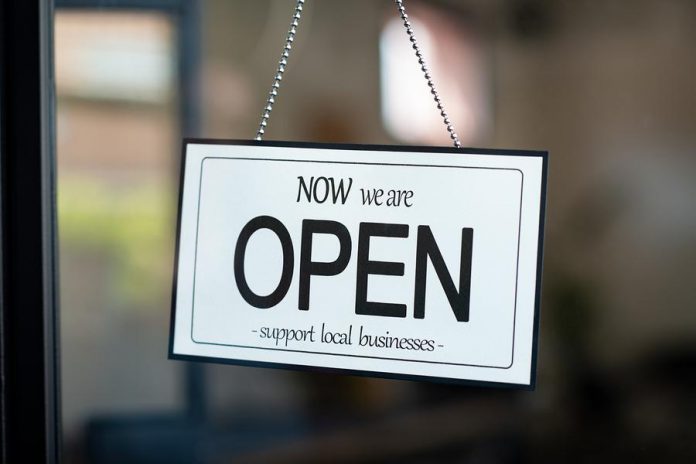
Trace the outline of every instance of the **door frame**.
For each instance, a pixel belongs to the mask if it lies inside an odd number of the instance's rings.
[[[58,462],[60,457],[60,396],[59,392],[58,295],[55,182],[54,129],[53,52],[52,32],[53,0],[24,0],[19,2],[0,2],[0,311],[0,414],[1,454],[3,462]]]

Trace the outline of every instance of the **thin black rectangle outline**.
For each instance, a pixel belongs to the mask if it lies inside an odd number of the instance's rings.
[[[502,149],[438,147],[420,146],[386,145],[335,144],[287,141],[266,141],[222,139],[184,138],[182,144],[177,221],[177,231],[174,256],[172,298],[170,317],[170,330],[168,358],[174,360],[195,361],[222,364],[317,372],[322,372],[392,379],[434,382],[482,387],[514,388],[526,390],[535,390],[537,376],[536,369],[538,359],[538,343],[543,267],[543,251],[545,220],[548,164],[548,152],[544,151]],[[538,226],[537,254],[532,347],[529,383],[502,382],[408,374],[398,374],[380,371],[371,371],[258,361],[241,360],[198,355],[174,354],[174,338],[176,318],[176,301],[182,212],[187,144],[207,145],[230,145],[267,147],[312,148],[341,150],[393,152],[438,153],[447,153],[460,155],[485,155],[541,158],[542,164]]]
[[[514,168],[479,167],[461,166],[390,163],[315,160],[280,158],[228,157],[205,156],[201,161],[197,214],[196,241],[194,255],[194,263],[191,317],[191,329],[190,338],[193,343],[203,345],[219,346],[299,353],[384,360],[467,367],[498,369],[506,370],[511,368],[514,363],[514,354],[516,330],[516,312],[518,296],[519,272],[519,260],[521,236],[521,225],[524,182],[524,174],[521,170]],[[521,175],[520,196],[520,204],[518,216],[518,229],[517,252],[515,280],[515,291],[512,332],[511,360],[507,367],[501,366],[446,362],[378,356],[359,355],[339,353],[243,345],[198,341],[194,338],[193,334],[195,315],[195,298],[198,239],[203,172],[205,161],[209,160],[250,161],[258,162],[262,161],[331,164],[381,166],[417,167],[422,168],[432,167],[437,168],[476,169],[482,170],[518,171]]]

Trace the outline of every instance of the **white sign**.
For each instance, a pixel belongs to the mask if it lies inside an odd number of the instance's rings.
[[[231,362],[241,364],[334,370],[388,377],[426,378],[534,386],[541,266],[546,170],[546,152],[382,146],[325,145],[296,143],[187,140],[184,149],[170,349],[170,358]]]

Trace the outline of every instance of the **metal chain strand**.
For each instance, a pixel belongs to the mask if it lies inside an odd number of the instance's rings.
[[[403,0],[394,0],[397,6],[402,20],[410,41],[417,57],[428,86],[436,104],[450,137],[456,148],[461,148],[461,144],[448,116],[443,106],[440,98],[435,88],[433,80],[424,60],[423,55],[416,41],[412,26],[407,15],[403,4]]]
[[[256,135],[255,140],[261,141],[265,132],[275,100],[278,95],[278,91],[280,87],[280,81],[282,80],[295,37],[301,16],[305,0],[297,0],[292,20],[286,39],[285,44],[278,66],[266,103]]]
[[[262,140],[266,128],[280,87],[280,81],[282,80],[298,27],[305,0],[297,0],[291,24],[286,39],[285,45],[281,56],[273,83],[271,87],[257,132],[255,139],[259,141]],[[457,148],[461,148],[461,144],[448,116],[443,106],[440,98],[435,88],[433,81],[415,37],[412,27],[407,15],[403,4],[403,0],[394,0],[397,6],[402,20],[410,41],[417,57],[427,83],[450,137]]]

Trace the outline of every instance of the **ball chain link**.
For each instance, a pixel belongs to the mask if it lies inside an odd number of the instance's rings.
[[[295,37],[304,6],[305,0],[297,0],[282,54],[276,72],[263,112],[256,136],[254,140],[261,141],[265,132],[271,112],[279,91],[281,81],[285,72],[289,57]]]
[[[461,148],[461,144],[449,118],[445,110],[440,97],[435,87],[432,77],[423,57],[422,52],[416,40],[412,25],[407,14],[402,0],[394,0],[397,6],[402,20],[408,36],[417,57],[428,86],[442,118],[451,139],[456,148]]]
[[[267,100],[257,132],[255,140],[261,141],[265,133],[271,113],[277,97],[281,81],[285,72],[289,57],[302,14],[305,0],[297,0],[291,24],[286,39],[285,44]],[[452,141],[457,148],[461,148],[461,144],[448,116],[444,108],[440,97],[436,89],[430,73],[417,42],[402,0],[394,0],[397,6],[402,20],[408,36],[417,57],[428,86]]]

